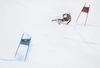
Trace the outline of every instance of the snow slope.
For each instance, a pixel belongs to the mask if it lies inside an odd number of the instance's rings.
[[[11,1],[5,0],[0,0],[0,68],[100,68],[100,27],[99,14],[100,16],[99,0],[75,0],[77,1],[69,0],[9,0]],[[19,52],[16,58],[14,58],[15,53],[18,45],[20,41],[21,37],[23,33],[28,33],[32,38],[30,47],[28,55],[26,62],[22,61],[24,60],[24,57],[27,46],[23,46],[23,45],[20,47]],[[51,20],[56,18],[56,16],[57,16],[61,17],[63,13],[68,13],[66,12],[70,12],[72,17],[72,20],[70,24],[68,25],[63,25],[65,24],[58,25],[58,23],[56,22],[51,22]],[[86,14],[84,13],[82,13],[79,19],[76,24],[75,22],[81,10],[85,3],[89,4],[87,6],[90,4],[90,10],[87,22],[87,24],[84,28],[85,18],[86,20]]]

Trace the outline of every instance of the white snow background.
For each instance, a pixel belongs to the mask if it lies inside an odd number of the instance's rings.
[[[100,1],[98,0],[0,0],[0,68],[100,68],[100,18],[99,20],[100,12]],[[15,59],[14,57],[15,53],[23,33],[28,33],[32,38],[31,42],[30,47],[26,61],[24,63],[24,58],[27,46],[23,45],[22,44],[17,55]],[[72,16],[72,20],[69,25],[63,25],[65,24],[58,25],[58,23],[56,22],[51,22],[51,20],[57,18],[56,16],[57,16],[61,17],[63,13],[68,13],[66,12],[70,12],[71,16]],[[86,18],[86,13],[82,13],[76,24],[75,22],[79,14],[85,3],[87,3],[87,7],[88,6],[90,5],[90,9],[88,17],[86,26],[84,27],[85,20]]]

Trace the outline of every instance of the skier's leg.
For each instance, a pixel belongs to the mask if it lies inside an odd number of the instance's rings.
[[[65,24],[69,24],[71,22],[69,21]]]
[[[68,24],[70,23],[65,23]]]

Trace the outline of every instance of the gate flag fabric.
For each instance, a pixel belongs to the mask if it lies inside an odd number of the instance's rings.
[[[89,11],[89,7],[85,7],[85,5],[82,10],[82,12],[88,13]]]
[[[21,39],[21,40],[20,44],[27,45],[29,46],[30,42],[31,39]]]

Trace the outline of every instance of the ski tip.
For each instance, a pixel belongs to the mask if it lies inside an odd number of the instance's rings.
[[[24,62],[26,61],[25,59]]]
[[[15,55],[14,57],[16,57]]]
[[[86,25],[87,24],[84,24],[84,28]]]
[[[78,21],[74,22],[77,23],[77,22]]]

